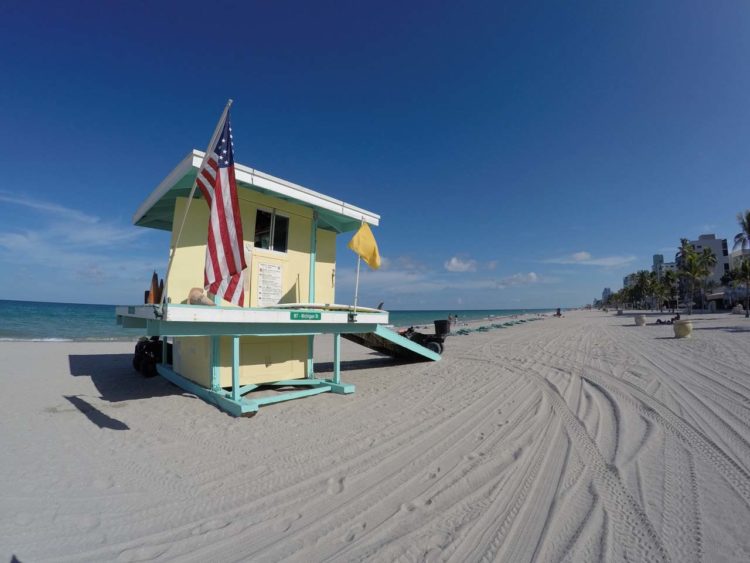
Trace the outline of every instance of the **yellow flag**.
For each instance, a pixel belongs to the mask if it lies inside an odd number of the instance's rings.
[[[376,241],[368,224],[363,222],[357,232],[347,246],[361,257],[372,269],[377,269],[381,266],[381,261]]]

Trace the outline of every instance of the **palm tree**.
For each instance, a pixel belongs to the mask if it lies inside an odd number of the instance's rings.
[[[705,283],[703,284],[707,289],[706,280],[711,274],[717,262],[717,259],[712,250],[708,248],[704,248],[698,256],[698,260],[702,273],[701,280]],[[701,287],[701,306],[705,311],[705,294],[704,287]]]
[[[695,290],[695,284],[698,283],[700,288],[701,281],[709,276],[717,261],[716,257],[710,249],[706,247],[700,254],[695,250],[688,240],[683,238],[678,252],[677,259],[680,276],[687,281],[689,285],[688,304],[688,314],[692,314],[692,301]],[[701,299],[701,305],[703,305],[703,299]],[[701,292],[701,298],[704,296]]]
[[[690,252],[690,251],[694,251],[693,246],[689,244],[689,239],[685,238],[680,238],[680,246],[676,256],[676,260],[678,264],[683,261]]]
[[[750,317],[750,257],[745,257],[741,262],[740,266],[736,272],[736,279],[741,282],[745,282],[745,316],[746,318]]]
[[[634,287],[636,299],[639,301],[639,307],[643,309],[643,303],[645,296],[649,294],[649,289],[650,281],[649,272],[645,270],[641,270],[636,273],[636,282]]]
[[[677,301],[678,297],[677,292],[677,284],[678,278],[676,273],[672,270],[668,270],[664,272],[661,283],[669,298],[671,302],[674,297],[675,307],[672,311],[674,313],[677,305]]]
[[[623,309],[626,303],[631,300],[631,292],[629,288],[624,287],[613,295],[613,299],[616,304],[618,309]]]
[[[668,289],[659,278],[656,272],[651,272],[649,281],[650,293],[654,304],[654,308],[658,307],[660,313],[663,312],[663,306],[665,297],[668,295]]]
[[[736,249],[739,245],[743,251],[750,247],[750,210],[745,210],[744,214],[742,213],[738,213],[737,218],[739,224],[742,230],[734,237],[734,249]]]
[[[682,278],[687,281],[689,287],[689,291],[687,295],[688,309],[688,315],[692,314],[692,303],[695,287],[695,283],[701,279],[703,275],[703,268],[700,262],[698,253],[688,244],[686,244],[687,240],[683,238],[683,243],[679,252],[680,260],[679,271]]]

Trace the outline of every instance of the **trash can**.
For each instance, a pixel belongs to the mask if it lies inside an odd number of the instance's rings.
[[[435,330],[435,335],[440,336],[446,335],[450,333],[450,325],[448,320],[435,320],[434,322]]]

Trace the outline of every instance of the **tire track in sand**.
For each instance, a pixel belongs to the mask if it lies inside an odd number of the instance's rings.
[[[593,385],[606,389],[612,394],[616,395],[632,406],[644,417],[654,422],[661,428],[680,439],[689,449],[697,452],[705,459],[714,465],[727,481],[743,499],[750,508],[750,473],[736,462],[733,457],[722,449],[701,430],[676,413],[665,404],[628,380],[614,377],[607,372],[593,366],[578,362],[579,377]],[[539,361],[536,363],[559,370],[559,365]],[[550,354],[551,358],[559,360],[564,358],[558,354]],[[566,362],[576,364],[565,355]]]
[[[627,490],[620,478],[618,469],[607,462],[599,449],[579,419],[573,414],[564,398],[560,396],[543,376],[526,366],[525,374],[545,393],[551,403],[553,411],[561,418],[573,446],[582,452],[582,456],[592,468],[594,484],[607,512],[618,517],[611,519],[616,541],[608,547],[612,550],[623,550],[618,555],[621,559],[640,561],[670,561],[670,557],[653,525],[644,511]]]
[[[689,448],[696,451],[715,466],[750,508],[750,474],[743,468],[704,433],[687,422],[658,400],[645,394],[640,389],[625,381],[620,382],[604,381],[602,375],[589,374],[580,376],[593,384],[607,388],[610,392],[619,396],[632,405],[645,417],[650,419],[666,430],[672,435],[676,436]],[[628,387],[631,392],[627,392],[619,387]]]

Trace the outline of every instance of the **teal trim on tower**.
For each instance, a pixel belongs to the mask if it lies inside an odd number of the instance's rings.
[[[309,277],[308,302],[315,303],[315,280],[316,272],[317,244],[318,212],[314,210],[311,225],[311,235]],[[314,335],[308,335],[308,351],[307,358],[306,377],[310,378],[314,377]]]

